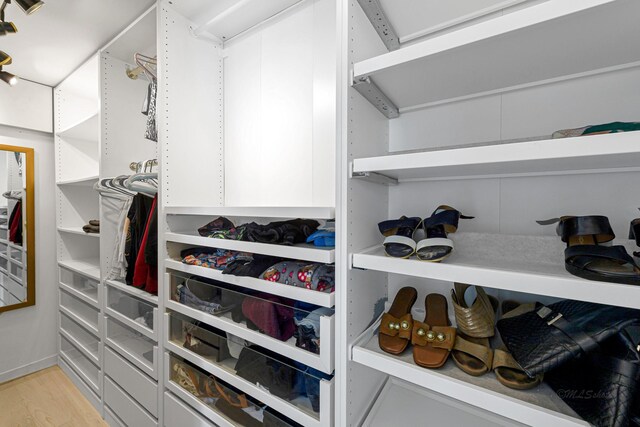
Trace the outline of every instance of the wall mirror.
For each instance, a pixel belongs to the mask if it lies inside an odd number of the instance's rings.
[[[7,311],[30,306],[35,304],[35,244],[34,173],[34,154],[33,149],[6,145],[0,145],[0,299],[0,313]]]

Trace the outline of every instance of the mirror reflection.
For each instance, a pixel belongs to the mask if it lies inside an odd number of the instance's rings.
[[[0,309],[5,309],[10,306],[19,305],[28,301],[28,281],[27,238],[28,234],[27,225],[27,207],[30,202],[27,198],[27,187],[26,154],[21,152],[2,150],[0,154],[0,203]]]

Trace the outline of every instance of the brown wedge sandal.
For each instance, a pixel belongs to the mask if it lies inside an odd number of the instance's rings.
[[[517,390],[528,390],[536,387],[543,381],[543,375],[539,374],[534,377],[529,377],[519,365],[503,344],[499,348],[494,351],[493,364],[492,368],[498,381],[505,386]],[[503,318],[514,317],[533,310],[536,304],[522,304],[512,301],[504,301],[502,305]]]
[[[493,363],[493,351],[490,346],[489,338],[495,335],[495,314],[498,304],[495,298],[488,296],[482,287],[475,286],[476,296],[474,303],[469,307],[465,301],[465,294],[471,286],[466,284],[455,283],[451,294],[458,330],[455,344],[452,353],[452,357],[457,366],[466,373],[473,376],[482,376],[491,370]]]
[[[454,345],[456,336],[456,329],[450,326],[450,322],[447,313],[447,300],[443,295],[437,294],[428,294],[425,300],[425,308],[426,314],[424,322],[414,321],[411,341],[413,345],[413,354],[414,362],[418,365],[427,368],[438,368],[444,365]]]
[[[417,298],[417,290],[412,287],[404,287],[398,291],[388,312],[382,315],[381,323],[378,336],[379,340],[379,345],[382,350],[391,354],[401,354],[407,347],[411,338],[413,324],[413,320],[411,314],[411,309]]]

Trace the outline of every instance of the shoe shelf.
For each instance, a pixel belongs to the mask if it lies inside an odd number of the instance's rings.
[[[311,290],[304,288],[291,286],[250,277],[236,276],[228,274],[224,274],[219,270],[199,266],[189,265],[176,260],[165,259],[165,267],[172,270],[208,278],[229,284],[254,290],[268,293],[279,296],[313,304],[324,307],[334,307],[335,303],[335,292],[328,293]]]
[[[83,227],[58,227],[58,231],[62,233],[66,233],[71,234],[84,236],[94,238],[98,238],[99,240],[100,234],[98,233],[87,233],[81,228]]]
[[[100,280],[100,261],[96,259],[86,259],[82,260],[79,259],[75,260],[59,260],[58,265],[79,274],[98,281]]]
[[[352,177],[366,177],[372,173],[379,174],[399,182],[421,180],[467,179],[495,177],[505,177],[547,175],[570,173],[587,173],[595,171],[610,171],[616,169],[637,168],[640,163],[640,149],[637,142],[640,134],[635,132],[628,132],[582,137],[515,142],[504,141],[496,144],[439,150],[406,153],[375,157],[353,159]]]
[[[83,177],[65,180],[57,181],[57,186],[92,186],[96,183],[99,178],[99,175],[93,175],[91,176]]]
[[[220,364],[212,362],[172,341],[166,341],[165,349],[185,359],[212,375],[233,386],[291,419],[305,426],[331,426],[332,415],[330,410],[331,405],[322,402],[331,402],[333,397],[333,381],[320,380],[320,414],[314,414],[310,407],[305,410],[270,393],[264,389],[236,375],[233,366],[224,366],[224,361]],[[236,359],[231,359],[234,363]]]
[[[57,136],[58,136],[64,139],[72,139],[93,142],[97,142],[100,126],[98,113],[95,113],[89,116],[81,118],[77,122],[62,130],[57,132]]]
[[[302,244],[290,246],[260,243],[203,237],[194,232],[186,233],[166,233],[165,238],[169,242],[181,243],[196,246],[210,247],[245,252],[271,255],[276,257],[280,257],[298,260],[303,260],[328,264],[335,262],[335,248],[320,248],[310,244]]]
[[[95,393],[100,394],[100,369],[85,354],[70,341],[65,338],[64,335],[60,335],[60,354],[62,357],[85,382],[92,388]]]
[[[307,218],[316,219],[331,219],[335,218],[335,209],[332,207],[237,207],[222,206],[218,207],[168,207],[164,209],[165,214],[170,215],[206,216],[213,217],[217,216],[232,217],[266,218],[285,219]]]
[[[520,88],[539,82],[563,79],[567,76],[593,72],[610,67],[617,67],[640,60],[640,54],[633,46],[640,36],[640,30],[633,18],[640,13],[640,4],[631,0],[550,0],[452,32],[430,38],[384,54],[355,63],[353,67],[354,87],[368,99],[389,118],[396,117],[400,113],[446,101],[457,100]],[[615,28],[601,23],[615,23]]]
[[[129,294],[135,297],[143,300],[153,305],[158,305],[158,296],[149,293],[143,290],[125,284],[125,283],[115,280],[106,280],[105,282],[107,286],[117,289],[121,291]]]
[[[617,306],[640,309],[640,287],[615,283],[586,280],[572,275],[565,270],[564,265],[563,245],[559,238],[551,237],[488,235],[477,233],[461,233],[451,237],[456,247],[453,253],[441,263],[434,263],[411,259],[387,257],[382,246],[377,246],[352,255],[352,266],[356,268],[450,282],[471,283],[478,286]]]
[[[358,337],[351,348],[350,357],[353,361],[391,376],[390,382],[397,378],[417,386],[416,390],[429,390],[495,414],[526,425],[576,426],[589,424],[576,417],[575,413],[544,383],[532,390],[522,391],[510,389],[500,384],[492,372],[480,377],[470,376],[458,368],[450,358],[441,369],[426,369],[414,364],[410,348],[397,357],[380,350],[378,343],[378,331],[380,320],[379,319]],[[411,411],[424,416],[423,405],[412,405]],[[400,398],[401,394],[393,394],[395,400]]]

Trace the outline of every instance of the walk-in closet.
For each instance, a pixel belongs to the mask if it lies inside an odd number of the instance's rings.
[[[640,175],[640,25],[640,3],[635,0],[453,0],[448,2],[371,0],[0,0],[0,426],[221,427],[558,426],[640,427],[640,199],[635,199],[635,181]]]

